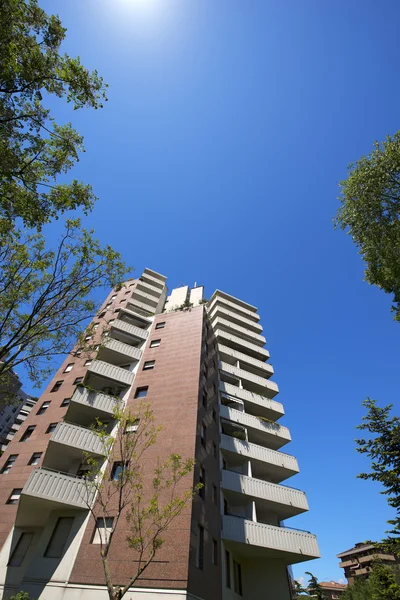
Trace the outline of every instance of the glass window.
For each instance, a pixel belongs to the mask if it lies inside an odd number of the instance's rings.
[[[242,582],[241,565],[233,559],[234,575],[234,590],[237,594],[242,595]]]
[[[50,391],[53,392],[55,392],[59,390],[63,383],[63,380],[60,380],[56,382],[53,387]]]
[[[202,487],[199,490],[199,496],[203,499],[205,499],[205,491],[206,479],[206,475],[205,470],[203,466],[200,467],[199,476],[199,483],[200,483]]]
[[[57,521],[56,525],[54,529],[49,542],[45,551],[44,556],[50,558],[60,558],[62,555],[69,536],[71,531],[74,519],[73,517],[60,517]]]
[[[69,363],[66,367],[64,371],[66,373],[71,371],[74,365],[74,363]]]
[[[105,543],[108,539],[109,534],[112,530],[114,518],[113,517],[103,518],[101,517],[96,519],[96,525],[94,533],[92,540],[92,544],[100,544],[101,542]]]
[[[120,480],[123,472],[127,465],[122,462],[115,462],[113,465],[111,473],[111,480],[116,481]]]
[[[53,433],[55,430],[58,423],[50,423],[50,424],[47,429],[46,432],[47,433]]]
[[[216,539],[213,539],[212,552],[212,562],[214,565],[218,565],[218,543]]]
[[[204,527],[200,525],[198,525],[198,534],[197,555],[197,561],[196,561],[198,569],[203,569],[204,563]]]
[[[42,452],[37,452],[32,454],[31,458],[28,463],[30,465],[37,465],[40,461],[41,455],[42,457]]]
[[[75,353],[76,356],[80,356],[82,352],[82,348],[78,348],[76,352]]]
[[[70,402],[70,398],[64,398],[60,406],[63,407],[69,406]]]
[[[160,322],[156,324],[155,329],[161,329],[165,327],[165,322]]]
[[[15,454],[9,456],[1,472],[2,474],[6,474],[10,471],[18,456],[19,455]]]
[[[93,361],[92,359],[89,359],[85,361],[84,366],[89,366],[91,365]]]
[[[138,419],[135,420],[135,421],[126,425],[125,429],[125,433],[136,433],[138,429],[140,420]]]
[[[46,401],[44,402],[43,402],[37,413],[37,415],[41,415],[45,413],[48,408],[50,404],[50,401]]]
[[[29,426],[25,431],[20,440],[22,442],[26,441],[32,434],[35,428],[35,426]]]
[[[149,361],[145,361],[144,363],[143,370],[150,370],[154,368],[155,364],[155,360],[151,360]]]
[[[22,488],[14,488],[12,492],[7,501],[7,504],[17,504],[20,498],[21,492],[22,492]]]
[[[158,339],[156,340],[152,340],[150,344],[150,348],[152,348],[160,346],[161,340],[162,339]]]
[[[82,382],[84,378],[82,377],[78,377],[74,380],[73,384],[76,385]]]
[[[230,558],[230,554],[228,550],[226,550],[225,553],[225,564],[226,572],[225,570],[226,578],[226,586],[227,588],[231,588],[231,571]]]
[[[201,441],[201,445],[205,447],[206,445],[206,428],[204,424],[202,422],[201,426],[200,437]]]
[[[35,534],[31,532],[23,532],[20,536],[13,552],[9,561],[8,566],[12,566],[17,567],[21,566],[24,558],[29,548]]]
[[[146,397],[148,390],[148,386],[144,386],[146,387],[141,387],[137,388],[135,395],[135,398],[139,398]]]

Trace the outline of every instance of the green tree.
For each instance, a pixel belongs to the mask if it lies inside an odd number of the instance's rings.
[[[183,511],[194,494],[200,486],[193,488],[192,479],[185,481],[193,470],[194,459],[184,459],[178,454],[172,454],[164,461],[158,461],[154,468],[151,483],[148,479],[150,463],[145,456],[147,450],[155,444],[161,427],[156,425],[150,404],[140,403],[135,413],[125,412],[122,402],[114,411],[115,438],[110,435],[106,427],[99,420],[92,428],[101,441],[106,462],[106,466],[88,453],[83,453],[87,472],[84,499],[96,526],[100,542],[98,546],[105,576],[107,589],[110,600],[121,600],[153,561],[164,542],[163,536],[173,522]],[[133,550],[135,560],[132,560],[132,571],[124,585],[116,585],[113,563],[109,556],[114,544],[121,544],[120,540],[113,540],[120,519],[125,519],[125,525],[127,549]],[[147,479],[145,475],[144,464],[146,464]],[[119,467],[115,470],[116,460]],[[93,498],[97,499],[93,505]]]
[[[372,600],[372,592],[371,587],[370,580],[366,578],[357,578],[352,585],[348,585],[343,595],[341,600]]]
[[[25,592],[21,591],[15,595],[11,596],[9,600],[30,600],[29,594]]]
[[[393,309],[396,320],[400,321],[400,131],[393,136],[388,136],[383,143],[375,142],[373,150],[368,156],[364,156],[355,163],[350,165],[347,179],[341,182],[340,204],[335,223],[350,234],[366,264],[365,277],[368,282],[377,286],[387,293],[393,296]]]
[[[106,86],[96,71],[90,72],[80,63],[80,59],[60,54],[60,46],[67,33],[58,16],[48,15],[38,6],[37,0],[2,0],[0,10],[0,210],[3,228],[19,216],[28,227],[39,227],[64,211],[80,208],[87,212],[92,208],[95,197],[90,186],[74,180],[57,184],[57,176],[66,174],[79,158],[79,152],[84,150],[82,137],[68,124],[57,124],[43,100],[50,95],[66,99],[76,110],[85,107],[100,108],[104,99]]]
[[[321,586],[319,585],[318,580],[311,572],[306,572],[306,573],[309,577],[308,585],[307,589],[310,596],[315,598],[318,600],[324,600],[324,597]]]
[[[360,431],[365,431],[369,434],[367,439],[362,438],[356,440],[358,453],[367,455],[371,460],[371,470],[360,474],[358,477],[365,480],[371,480],[379,482],[384,488],[381,493],[387,496],[388,504],[396,510],[396,518],[387,522],[392,526],[387,538],[383,540],[381,545],[384,551],[392,552],[400,556],[400,417],[391,416],[392,404],[382,408],[377,405],[375,400],[368,398],[362,402],[368,413],[362,419],[363,423],[357,427]]]
[[[93,232],[82,229],[79,221],[67,221],[66,229],[56,250],[49,250],[41,233],[23,233],[15,230],[6,238],[0,238],[0,388],[8,388],[11,372],[19,366],[24,366],[32,382],[39,387],[51,372],[51,360],[55,356],[69,353],[77,338],[81,340],[81,346],[89,353],[93,348],[89,338],[91,334],[90,327],[83,336],[86,321],[96,313],[96,302],[88,297],[99,288],[108,288],[120,282],[125,270],[118,254],[109,247],[102,248],[93,237]]]
[[[377,561],[373,564],[371,572],[368,578],[364,577],[356,578],[353,584],[348,586],[343,596],[343,600],[400,600],[400,588],[396,581],[395,573],[391,567]]]

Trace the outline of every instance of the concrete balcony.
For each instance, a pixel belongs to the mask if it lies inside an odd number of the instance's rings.
[[[149,294],[146,292],[137,287],[133,290],[131,298],[128,302],[131,302],[132,299],[136,299],[140,302],[151,305],[153,307],[153,311],[154,311],[159,301],[159,298],[157,298],[153,295]]]
[[[131,297],[127,304],[129,308],[130,308],[134,311],[136,311],[140,314],[144,313],[145,316],[153,315],[155,311],[155,307],[147,303],[142,302],[137,299],[133,297]]]
[[[223,515],[223,523],[222,538],[230,543],[234,551],[245,557],[255,556],[277,558],[284,560],[288,564],[293,564],[320,557],[319,547],[315,536],[307,532],[260,523],[228,515]]]
[[[159,287],[160,287],[162,291],[165,286],[166,277],[165,279],[165,277],[158,274],[152,274],[155,273],[148,269],[145,269],[140,279],[149,283],[154,286]]]
[[[94,492],[85,483],[83,479],[67,474],[42,468],[36,468],[31,474],[22,491],[21,497],[29,497],[44,500],[53,505],[52,509],[61,508],[69,508],[88,509],[88,505],[92,504],[94,497]]]
[[[93,422],[97,416],[101,420],[108,419],[113,416],[116,408],[121,401],[116,397],[106,394],[90,390],[82,386],[77,386],[71,399],[67,414],[69,420],[74,423],[81,424],[84,426]]]
[[[218,319],[212,325],[215,336],[218,342],[228,346],[233,349],[242,352],[251,357],[261,360],[268,360],[270,356],[269,351],[240,337],[231,334],[219,328]]]
[[[146,281],[142,281],[140,278],[137,282],[137,288],[135,289],[142,289],[143,291],[156,297],[158,302],[159,299],[162,292],[163,291],[159,288],[151,284]]]
[[[219,329],[225,331],[261,347],[266,343],[265,337],[254,332],[244,327],[237,325],[237,324],[225,319],[223,319],[218,316],[211,321],[212,326],[214,330]]]
[[[117,383],[124,386],[128,386],[132,385],[134,378],[134,373],[128,370],[108,363],[100,360],[94,360],[88,368],[88,373],[98,376]]]
[[[142,351],[138,348],[113,338],[107,337],[103,345],[98,352],[98,359],[107,362],[114,364],[125,364],[131,361],[138,361],[141,359]]]
[[[230,363],[240,361],[241,364],[245,364],[260,376],[267,379],[274,374],[273,366],[239,351],[233,349],[221,344],[218,344],[218,352],[222,361]]]
[[[258,322],[260,318],[257,313],[257,309],[248,304],[236,299],[229,295],[224,293],[217,290],[210,300],[208,307],[209,311],[211,311],[217,306],[224,306],[230,310],[243,315],[254,322]]]
[[[239,379],[249,392],[250,391],[260,394],[269,398],[272,398],[279,393],[278,385],[274,382],[244,370],[231,365],[228,363],[220,361],[219,366],[221,372],[234,376],[235,379]]]
[[[148,335],[147,330],[141,328],[121,320],[122,319],[116,319],[111,325],[111,331],[116,330],[134,338],[138,340],[143,341],[147,339]]]
[[[238,495],[244,496],[249,500],[256,502],[256,506],[262,509],[276,514],[279,520],[290,518],[309,510],[307,499],[305,493],[296,489],[264,481],[236,472],[223,469],[221,487],[224,491],[228,501],[233,498],[232,505],[239,505]]]
[[[228,454],[229,464],[240,467],[241,465],[250,460],[252,467],[252,474],[257,478],[275,483],[279,483],[299,472],[297,461],[295,457],[252,443],[235,438],[228,435],[222,434],[221,437],[220,449]]]
[[[99,436],[90,429],[66,422],[59,422],[54,432],[51,437],[49,444],[56,444],[63,447],[63,452],[67,453],[71,449],[75,455],[77,450],[82,457],[82,450],[96,456],[106,456],[106,451],[105,444]]]
[[[249,442],[268,447],[276,450],[282,447],[286,444],[291,441],[291,436],[288,428],[274,423],[266,422],[256,417],[236,409],[226,406],[220,405],[220,417],[229,421],[239,424],[246,428],[248,439]]]
[[[222,305],[217,304],[213,309],[208,312],[211,322],[215,317],[220,317],[234,323],[247,329],[255,333],[260,334],[263,329],[261,325],[246,317],[228,309],[228,308]]]
[[[284,409],[282,404],[276,401],[243,389],[231,384],[224,382],[220,382],[219,389],[221,393],[243,401],[246,413],[260,417],[264,417],[272,420],[276,420],[284,415]]]

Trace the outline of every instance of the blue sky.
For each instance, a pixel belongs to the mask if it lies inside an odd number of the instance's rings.
[[[72,111],[63,103],[51,102],[59,121],[70,121],[85,137],[86,151],[73,175],[91,183],[100,199],[89,221],[100,239],[118,249],[139,274],[146,265],[168,276],[168,285],[203,283],[209,296],[217,287],[258,306],[286,412],[284,423],[290,428],[293,440],[286,450],[298,457],[301,473],[286,483],[307,491],[311,511],[286,523],[317,533],[323,558],[293,569],[298,578],[311,569],[322,581],[343,577],[335,555],[359,541],[381,537],[391,514],[378,486],[355,478],[368,464],[355,452],[354,437],[363,412],[361,402],[367,395],[398,406],[399,325],[392,322],[389,297],[363,282],[363,265],[348,235],[333,229],[332,220],[338,206],[338,181],[346,176],[346,165],[370,150],[373,141],[398,130],[400,90],[398,26],[400,6],[397,0],[280,1],[262,0],[48,0],[40,5],[59,14],[68,30],[65,51],[80,56],[85,66],[98,69],[110,86],[108,103],[102,111]]]

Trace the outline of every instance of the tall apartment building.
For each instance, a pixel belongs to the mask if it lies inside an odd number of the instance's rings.
[[[388,565],[393,565],[398,564],[399,560],[392,554],[384,553],[376,548],[373,544],[357,543],[354,547],[337,555],[337,557],[341,559],[339,566],[343,568],[345,576],[350,586],[356,578],[368,577],[372,568],[373,562],[377,560]]]
[[[36,402],[36,398],[31,398],[23,391],[21,383],[16,373],[10,372],[6,384],[0,385],[0,447],[2,452],[28,415],[30,411]]]
[[[202,287],[174,289],[167,298],[166,278],[147,268],[139,279],[127,281],[121,290],[110,293],[95,321],[94,343],[108,333],[94,357],[68,356],[2,457],[0,481],[0,584],[6,598],[21,588],[39,600],[107,600],[98,548],[95,525],[81,494],[82,450],[97,456],[101,453],[95,434],[88,428],[97,417],[112,422],[116,394],[133,411],[141,396],[151,404],[156,422],[163,425],[153,452],[165,457],[174,451],[197,460],[189,485],[202,481],[206,484],[166,533],[164,546],[126,599],[149,600],[266,600],[291,600],[292,592],[288,566],[320,556],[315,535],[283,526],[282,521],[308,510],[305,493],[281,484],[299,471],[296,459],[280,450],[291,440],[289,430],[277,422],[284,414],[283,406],[274,399],[279,387],[270,379],[273,374],[256,307],[218,290],[205,303]],[[109,554],[116,583],[125,584],[129,577],[136,554],[127,548],[125,537],[126,522],[121,519]]]

